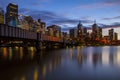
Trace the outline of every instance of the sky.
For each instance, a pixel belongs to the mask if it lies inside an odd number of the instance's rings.
[[[76,27],[80,20],[82,22],[83,26],[90,27],[94,22],[95,19],[96,21],[96,23],[101,27],[113,26],[112,27],[120,26],[120,0],[0,0],[0,7],[2,7],[6,12],[6,6],[10,3],[14,3],[18,5],[19,7],[19,14],[28,15],[32,16],[36,21],[39,17],[42,21],[46,22],[47,26],[50,25],[57,25],[61,26],[63,31],[67,31],[71,28]]]

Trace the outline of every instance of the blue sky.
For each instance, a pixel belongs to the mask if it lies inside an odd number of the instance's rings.
[[[111,26],[115,27],[120,25],[120,0],[0,0],[0,7],[4,8],[5,11],[6,6],[11,2],[17,4],[18,4],[19,8],[19,14],[29,15],[36,19],[40,18],[48,24],[46,25],[51,25],[53,24],[60,25],[64,31],[66,31],[72,27],[76,27],[80,19],[81,21],[84,26],[91,27],[91,26],[96,18],[96,20],[98,25],[102,27]]]

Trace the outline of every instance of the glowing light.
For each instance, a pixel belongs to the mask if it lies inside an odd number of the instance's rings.
[[[49,70],[51,73],[52,69],[52,62],[50,62],[49,66]]]
[[[34,79],[32,80],[38,80],[38,68],[35,68],[34,73],[34,77],[33,75]]]
[[[9,51],[9,58],[11,61],[12,57],[12,48],[10,46]]]
[[[34,57],[34,47],[30,47],[31,53],[31,59],[35,58]]]
[[[21,80],[26,80],[26,77],[24,76],[22,76]]]
[[[23,49],[24,48],[20,47],[20,59],[24,58],[23,57]]]
[[[70,57],[72,60],[73,52],[72,47],[70,50]]]
[[[46,65],[44,64],[42,71],[43,77],[47,76],[46,75]]]
[[[20,48],[16,46],[15,49],[18,50]]]
[[[7,58],[7,48],[3,48],[3,57],[6,58]]]
[[[102,54],[103,52],[102,57],[102,62],[104,65],[108,65],[109,63],[109,52],[105,50],[103,50]]]
[[[116,60],[118,61],[116,61],[119,67],[120,65],[120,53],[118,53],[116,57]]]

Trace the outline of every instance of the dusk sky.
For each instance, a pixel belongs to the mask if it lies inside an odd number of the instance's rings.
[[[96,20],[98,25],[102,27],[103,26],[114,26],[112,27],[119,26],[120,24],[120,0],[0,0],[0,7],[4,8],[4,11],[9,2],[10,3],[14,3],[18,5],[19,7],[19,14],[29,15],[33,17],[35,20],[39,18],[43,19],[41,20],[47,23],[47,25],[50,25],[55,24],[61,26],[63,31],[66,31],[72,27],[76,27],[80,19],[83,25],[84,26],[91,27],[91,26],[96,18]]]

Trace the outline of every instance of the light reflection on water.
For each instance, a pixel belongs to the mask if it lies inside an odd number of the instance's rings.
[[[102,80],[106,79],[115,80],[120,80],[119,73],[120,75],[120,46],[105,46],[103,47],[77,47],[55,50],[44,51],[36,52],[36,49],[33,47],[26,48],[20,47],[4,47],[0,48],[0,80],[43,80],[56,80],[61,79],[59,80],[67,79],[65,80],[77,79],[81,79],[88,80],[93,79]]]

